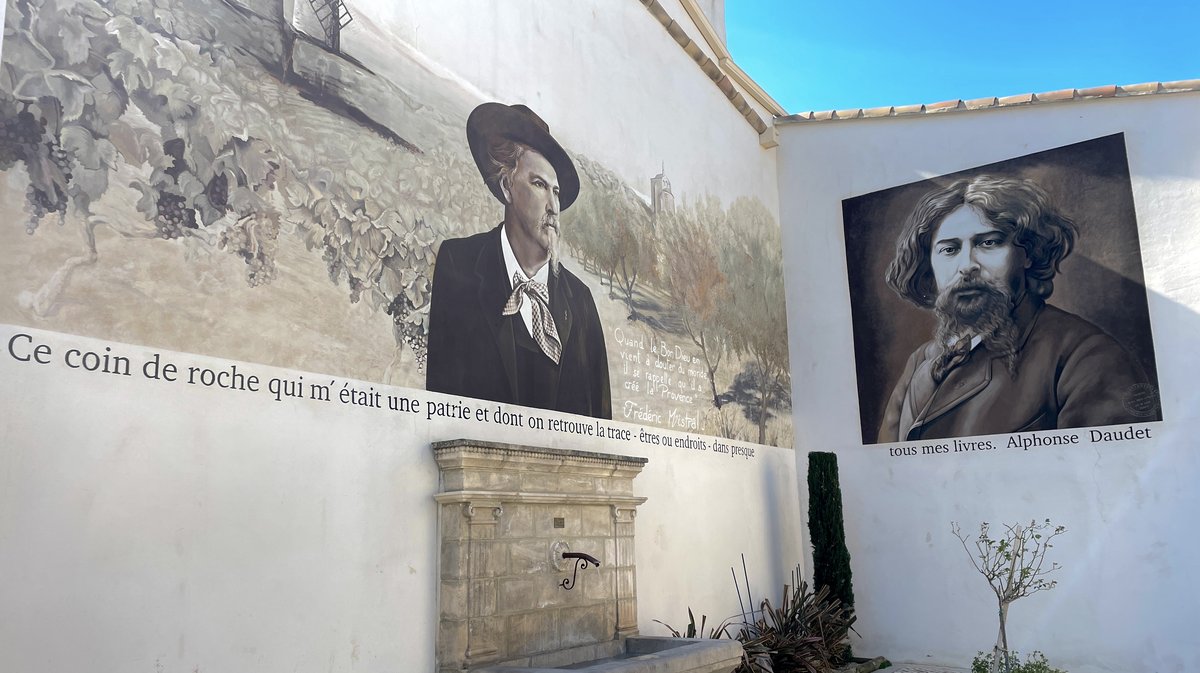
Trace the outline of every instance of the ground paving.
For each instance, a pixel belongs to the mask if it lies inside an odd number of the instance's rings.
[[[888,673],[965,673],[970,669],[927,665],[929,664],[916,664],[894,663],[892,667],[882,670]]]

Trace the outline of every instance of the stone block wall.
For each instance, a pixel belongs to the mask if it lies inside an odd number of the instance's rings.
[[[532,448],[481,442],[453,441],[433,445],[442,474],[442,491],[437,497],[440,504],[440,625],[438,639],[439,670],[449,672],[488,665],[553,666],[611,656],[619,650],[621,637],[637,633],[636,584],[633,543],[635,509],[644,499],[633,496],[632,481],[646,461],[640,458]],[[600,561],[600,567],[577,568],[577,561],[560,557],[563,551],[585,552]],[[570,591],[562,584],[574,580]]]

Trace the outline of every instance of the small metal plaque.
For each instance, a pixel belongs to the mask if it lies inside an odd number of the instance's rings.
[[[553,517],[553,529],[561,529],[565,528],[565,517]]]

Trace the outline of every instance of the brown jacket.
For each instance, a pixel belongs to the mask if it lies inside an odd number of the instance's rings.
[[[1162,420],[1158,406],[1144,407],[1147,380],[1134,359],[1111,337],[1087,320],[1038,301],[1026,300],[1015,310],[1020,335],[1015,374],[1010,374],[1002,357],[994,354],[981,345],[939,385],[934,383],[930,369],[938,350],[931,340],[912,353],[887,406],[878,441],[888,442],[1085,427]]]

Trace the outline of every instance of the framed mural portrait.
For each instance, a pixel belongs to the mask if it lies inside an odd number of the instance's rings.
[[[1159,420],[1158,383],[1132,189],[1123,134],[1115,134],[845,199],[843,211],[862,437],[865,444],[1115,425]]]

